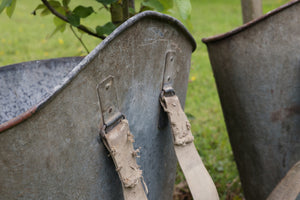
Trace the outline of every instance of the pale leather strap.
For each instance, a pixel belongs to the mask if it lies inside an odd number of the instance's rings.
[[[109,151],[111,156],[113,160],[120,179],[122,184],[124,199],[127,200],[147,200],[147,197],[145,193],[145,189],[147,192],[147,188],[143,180],[142,174],[142,170],[140,170],[140,166],[137,165],[136,158],[138,155],[139,150],[134,150],[133,146],[134,138],[129,129],[128,121],[126,119],[122,119],[116,126],[106,133],[102,134],[102,138],[105,145]]]
[[[179,99],[176,95],[168,96],[161,96],[161,104],[164,110],[168,115],[169,120],[171,125],[171,129],[173,134],[175,152],[179,163],[184,174],[194,200],[217,200],[219,199],[217,191],[215,186],[200,157],[197,151],[193,142],[194,138],[191,132],[191,126],[182,108],[181,107]]]
[[[267,199],[268,200],[295,200],[300,193],[300,161],[299,161],[291,168],[287,174],[276,187],[272,192]]]

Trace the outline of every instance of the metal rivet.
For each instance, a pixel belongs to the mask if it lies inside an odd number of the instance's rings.
[[[110,82],[106,84],[105,87],[106,90],[110,90],[109,89],[111,85],[111,82]]]

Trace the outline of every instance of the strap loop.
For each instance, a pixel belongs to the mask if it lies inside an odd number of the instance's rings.
[[[133,146],[134,138],[129,129],[128,121],[123,117],[119,119],[119,123],[115,124],[112,128],[107,130],[107,126],[105,124],[100,132],[103,142],[110,153],[113,160],[120,179],[122,184],[124,199],[127,200],[147,200],[147,197],[145,191],[147,191],[147,187],[143,179],[142,175],[142,171],[136,161],[137,154],[140,149],[134,150]]]
[[[268,197],[267,200],[294,200],[299,199],[296,197],[300,197],[300,161],[298,161],[288,172],[286,175],[278,184]]]
[[[217,200],[219,199],[217,191],[215,186],[200,157],[195,146],[193,142],[194,138],[191,132],[191,126],[181,106],[180,102],[178,98],[175,94],[174,90],[170,89],[171,87],[165,90],[165,86],[161,94],[160,102],[164,110],[167,114],[170,123],[174,141],[174,149],[179,163],[184,174],[191,192],[194,200]],[[166,91],[172,91],[170,92],[165,92]]]
[[[194,141],[194,138],[191,132],[191,126],[184,112],[182,111],[180,103],[178,97],[175,95],[171,96],[162,96],[161,100],[161,104],[163,107],[165,112],[167,112],[172,128],[173,135],[174,139],[174,144],[177,145],[185,145]]]

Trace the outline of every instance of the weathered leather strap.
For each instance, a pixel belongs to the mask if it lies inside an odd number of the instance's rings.
[[[191,126],[181,106],[178,98],[176,95],[166,96],[162,95],[161,100],[161,104],[164,110],[168,115],[169,121],[171,125],[171,129],[173,134],[174,143],[174,147],[177,158],[183,172],[185,176],[194,200],[217,200],[219,199],[217,191],[215,186],[200,157],[197,151],[193,142],[194,138],[191,132]]]
[[[272,192],[267,199],[268,200],[294,200],[298,197],[296,196],[300,196],[300,161],[299,161],[291,168],[287,174],[276,187]]]
[[[109,151],[111,156],[113,160],[120,179],[122,184],[124,199],[127,200],[147,200],[145,189],[147,193],[147,187],[143,180],[141,167],[137,165],[136,158],[140,149],[134,150],[133,146],[134,138],[129,129],[128,121],[126,119],[122,119],[116,126],[106,133],[102,135],[102,139],[105,145]]]

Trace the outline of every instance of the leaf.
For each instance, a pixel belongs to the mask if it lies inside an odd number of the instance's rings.
[[[159,1],[163,6],[165,11],[166,10],[173,8],[173,0],[159,0]]]
[[[62,7],[61,3],[58,1],[51,0],[50,2],[49,0],[49,4],[52,5],[50,6],[56,9],[57,8]]]
[[[142,5],[148,7],[152,8],[153,9],[159,11],[157,12],[162,12],[164,10],[164,6],[157,0],[150,0],[142,2]]]
[[[77,6],[73,11],[73,13],[81,18],[85,18],[92,14],[94,11],[92,7],[86,7],[79,5],[81,6]]]
[[[50,0],[52,1],[48,1],[48,2],[51,6],[52,7],[56,10],[59,11],[61,11],[63,7],[62,6],[60,2],[58,1]],[[51,14],[51,11],[45,6],[42,12],[41,11],[41,16],[45,16]],[[39,7],[40,6],[36,7],[39,8]]]
[[[68,24],[64,23],[66,24],[63,24],[59,27],[60,29],[59,28],[60,32],[64,32],[66,29],[66,25]]]
[[[95,0],[98,2],[104,4],[102,5],[106,5],[114,3],[118,1],[119,0]]]
[[[5,8],[10,6],[12,2],[12,0],[2,0],[2,2],[0,6],[0,13],[2,13],[2,12]]]
[[[36,12],[41,9],[45,9],[47,7],[43,4],[39,4],[33,11],[32,14],[35,15],[36,15]]]
[[[66,27],[66,22],[65,24],[61,24],[61,25],[56,27],[52,33],[47,37],[50,38],[58,32],[58,31],[63,32],[65,31]]]
[[[144,6],[142,5],[139,12],[143,12],[149,10],[153,10],[153,8],[146,6]]]
[[[16,6],[16,0],[12,0],[12,1],[9,7],[6,8],[6,10],[7,16],[11,18]]]
[[[70,24],[76,27],[78,27],[80,24],[80,17],[72,13],[72,14],[67,15],[67,19],[69,20]]]
[[[51,13],[49,9],[47,7],[45,8],[44,9],[41,13],[40,15],[43,16],[45,16]]]
[[[53,19],[53,21],[56,27],[54,31],[50,34],[49,38],[51,37],[59,31],[62,32],[64,32],[66,28],[66,25],[67,23],[59,18],[55,16]]]
[[[112,33],[115,30],[116,26],[111,22],[110,22],[106,23],[106,24],[102,26],[98,26],[96,27],[96,31],[99,36],[108,35]]]
[[[41,16],[45,16],[51,14],[51,11],[43,4],[39,4],[34,10],[32,13],[34,15],[36,15],[38,10],[42,10],[40,14]],[[51,6],[52,7],[58,12],[63,15],[65,15],[65,13],[66,13],[64,8],[61,4],[60,2],[56,1],[49,1],[49,3]]]
[[[53,19],[53,21],[56,27],[59,26],[63,25],[61,24],[66,24],[66,22],[55,16]]]
[[[63,0],[63,6],[66,8],[68,8],[68,6],[71,0]]]
[[[136,13],[134,8],[129,7],[128,10],[131,15],[135,15]]]
[[[55,9],[57,10],[56,11],[63,15],[66,15],[66,11],[64,7],[60,7]]]
[[[191,15],[192,6],[191,5],[190,0],[174,0],[174,2],[179,12],[180,16],[183,20],[189,20]]]

